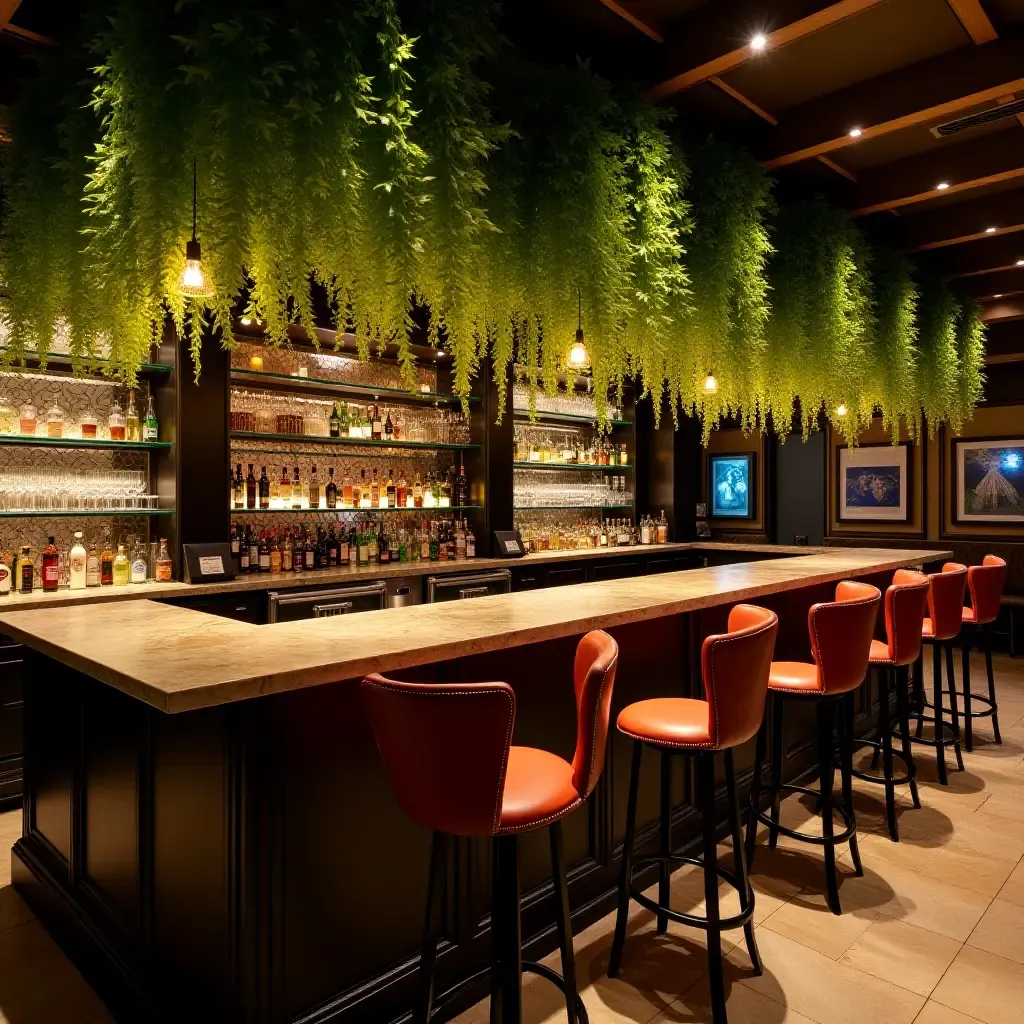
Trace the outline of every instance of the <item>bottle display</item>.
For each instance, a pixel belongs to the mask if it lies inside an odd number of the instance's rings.
[[[173,566],[168,547],[168,543],[166,538],[161,538],[159,544],[159,550],[156,565],[156,579],[160,582],[167,582],[172,580],[173,576]]]
[[[30,545],[24,545],[21,549],[21,553],[17,561],[18,593],[31,594],[34,586],[35,568],[31,553]]]
[[[117,553],[114,557],[113,562],[113,584],[116,586],[129,585],[131,577],[131,567],[125,544],[118,544],[117,549]]]
[[[125,440],[132,442],[137,442],[141,440],[141,424],[135,400],[135,394],[132,389],[129,393],[125,416]]]
[[[55,592],[59,585],[59,555],[54,536],[50,536],[42,555],[42,588],[44,592]]]
[[[65,431],[66,413],[55,400],[47,412],[47,437],[52,438],[63,438]]]
[[[69,554],[69,589],[74,590],[87,589],[87,571],[88,555],[84,543],[82,531],[76,531],[74,535],[74,543]]]
[[[145,415],[142,426],[142,440],[146,442],[156,442],[159,438],[159,423],[155,411],[153,395],[149,394]]]

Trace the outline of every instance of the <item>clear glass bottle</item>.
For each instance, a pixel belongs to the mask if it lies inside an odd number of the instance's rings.
[[[167,538],[161,538],[159,544],[159,550],[156,565],[156,577],[157,581],[162,582],[171,581],[173,577],[172,568],[172,561],[169,552]]]
[[[24,436],[35,436],[37,429],[37,417],[38,415],[36,406],[29,401],[20,407],[19,430],[20,434]]]
[[[86,589],[87,584],[87,566],[88,556],[83,540],[83,535],[82,531],[75,531],[74,536],[74,543],[69,554],[69,589],[74,590]]]
[[[55,400],[47,412],[47,436],[50,438],[61,438],[64,434],[66,416],[64,411]]]
[[[131,548],[130,577],[131,584],[141,584],[146,582],[148,575],[148,564],[146,547],[141,541],[137,541]]]
[[[101,585],[101,569],[100,554],[95,541],[90,543],[87,557],[86,572],[86,583],[87,587],[96,587]]]
[[[141,425],[137,407],[135,401],[134,391],[129,391],[129,396],[125,419],[125,425],[126,431],[125,440],[132,442],[137,442],[141,440]]]
[[[98,435],[98,423],[97,418],[90,406],[81,414],[80,421],[80,435],[82,439],[96,439]]]
[[[116,586],[129,585],[131,576],[131,568],[129,558],[124,544],[118,544],[117,549],[117,553],[113,560],[113,584]]]
[[[115,441],[122,441],[126,440],[126,436],[125,415],[119,403],[115,401],[112,405],[108,417],[108,427],[110,440]]]

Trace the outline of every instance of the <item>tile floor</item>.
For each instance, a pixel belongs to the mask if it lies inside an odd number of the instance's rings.
[[[825,909],[817,850],[782,839],[776,852],[760,846],[754,864],[757,938],[766,970],[760,979],[751,975],[741,931],[726,935],[728,1007],[732,1024],[1014,1024],[1024,1021],[1024,716],[1024,660],[996,659],[1003,745],[993,745],[987,721],[978,725],[974,754],[965,754],[965,773],[951,772],[948,790],[935,783],[934,756],[918,747],[923,809],[914,810],[905,794],[899,804],[901,843],[893,845],[885,835],[884,804],[876,787],[857,783],[858,822],[865,877],[855,878],[846,855],[841,861],[844,914],[837,919]],[[633,907],[622,973],[615,981],[605,977],[613,920],[605,918],[576,936],[577,967],[592,1024],[694,1024],[710,1020],[704,944],[699,933],[671,924],[667,937],[655,934],[652,915]],[[0,815],[0,1024],[113,1024],[113,1018],[9,885],[10,861],[6,851],[21,832],[20,811]],[[524,1024],[555,1024],[565,1019],[557,991],[537,978],[526,978]],[[673,904],[678,910],[702,909],[702,878],[695,869],[685,868],[672,877]],[[796,799],[784,803],[784,822],[807,827],[808,809]],[[457,1017],[456,1024],[484,1024],[489,1017],[486,1002]],[[735,895],[723,889],[723,913],[737,910]],[[980,660],[973,671],[977,686],[985,678]],[[732,857],[723,845],[722,860]]]

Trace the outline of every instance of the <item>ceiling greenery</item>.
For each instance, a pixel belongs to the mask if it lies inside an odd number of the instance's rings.
[[[428,339],[453,353],[455,393],[465,398],[486,357],[503,397],[511,369],[534,387],[556,388],[581,318],[596,395],[612,394],[633,377],[661,410],[700,417],[706,437],[723,415],[789,432],[795,400],[806,433],[824,412],[849,439],[879,409],[888,426],[963,422],[981,396],[984,338],[976,306],[958,301],[941,282],[923,280],[907,258],[868,243],[846,215],[817,200],[777,210],[765,169],[745,152],[712,140],[684,157],[670,134],[669,114],[582,66],[546,68],[520,63],[496,35],[494,0],[122,0],[86,15],[82,45],[46,55],[13,111],[10,145],[4,147],[0,319],[7,362],[49,349],[55,323],[63,322],[77,367],[102,351],[113,373],[131,382],[169,315],[192,349],[197,375],[201,336],[208,331],[228,345],[239,302],[264,326],[269,344],[285,344],[290,324],[313,325],[312,289],[325,289],[337,329],[355,334],[362,357],[393,344],[413,386],[410,332],[415,308],[429,310]],[[198,234],[214,294],[203,300],[181,298],[176,287],[191,229],[193,165],[199,182]]]

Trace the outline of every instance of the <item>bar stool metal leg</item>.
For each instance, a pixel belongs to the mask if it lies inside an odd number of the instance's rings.
[[[671,853],[671,755],[666,751],[662,751],[661,757],[660,814],[660,853],[663,860],[659,868],[659,890],[658,903],[664,907],[668,907],[670,898],[670,863],[668,859]],[[662,934],[667,933],[668,915],[660,911],[657,915],[657,933]]]
[[[784,756],[783,726],[784,720],[784,702],[780,696],[773,694],[771,700],[773,709],[772,724],[771,791],[771,824],[769,834],[769,847],[774,850],[777,845],[779,832],[778,827],[779,822],[782,780],[782,767]]]
[[[566,1004],[567,1024],[578,1024],[577,1007],[578,993],[572,937],[571,917],[567,882],[561,821],[557,821],[550,827],[550,845],[556,904],[556,920],[561,956],[563,985]]]
[[[903,760],[907,767],[909,785],[914,807],[919,810],[921,806],[916,779],[916,766],[912,753],[912,745],[910,737],[908,680],[907,669],[897,670],[896,677],[897,716],[900,727]]]
[[[500,908],[500,929],[495,938],[497,954],[497,969],[501,976],[501,1024],[522,1024],[522,967],[519,875],[518,870],[518,836],[497,836],[494,841],[495,905]]]
[[[887,821],[890,837],[894,843],[899,841],[898,826],[896,816],[895,786],[893,782],[894,772],[892,748],[892,731],[890,717],[890,674],[888,670],[884,670],[879,673],[880,687],[880,705],[879,716],[883,757],[884,782]]]
[[[971,708],[971,664],[970,659],[971,643],[966,629],[961,632],[961,667],[963,683],[964,711],[964,746],[967,752],[973,752],[973,718]]]
[[[753,897],[744,845],[741,823],[741,814],[735,778],[733,750],[729,747],[724,754],[724,759],[728,800],[728,809],[733,847],[734,869],[737,880],[741,910],[745,913],[751,904]],[[744,934],[748,952],[755,972],[759,976],[763,974],[763,966],[756,943],[753,919],[744,924]]]
[[[720,913],[718,887],[717,853],[714,816],[715,794],[714,754],[703,754],[697,760],[698,786],[703,827],[703,865],[705,898],[707,921],[707,946],[712,1013],[714,1024],[726,1024],[727,1019],[721,949]]]
[[[942,685],[942,654],[940,644],[932,644],[933,676],[933,706],[935,721],[935,740],[938,778],[941,785],[948,785],[948,777],[944,754],[943,734],[944,728],[944,703]],[[919,709],[918,726],[918,737],[921,730],[921,713]]]
[[[616,925],[609,963],[608,975],[612,978],[617,976],[620,968],[626,933],[632,874],[638,789],[643,743],[637,739],[633,744],[633,749],[622,862],[620,876]]]
[[[752,870],[756,847],[756,836],[758,824],[758,813],[760,809],[760,800],[761,784],[768,729],[767,715],[765,715],[757,734],[748,812],[747,828],[745,841],[747,866]]]
[[[841,915],[835,857],[832,790],[834,782],[833,735],[834,706],[831,700],[823,699],[818,702],[819,720],[818,728],[820,799],[820,811],[822,820],[824,857],[828,902],[833,914]]]
[[[964,771],[964,765],[962,754],[959,731],[959,714],[956,685],[952,643],[947,643],[945,648],[947,684],[950,697],[951,711],[954,734],[954,751],[959,771]]]
[[[851,691],[842,700],[841,711],[840,754],[840,759],[844,805],[850,821],[855,821],[852,780],[853,776],[853,751],[855,704],[855,695]],[[856,875],[861,878],[864,873],[855,830],[850,837],[849,844]]]
[[[430,863],[426,911],[419,972],[415,1019],[418,1024],[429,1024],[433,1006],[436,951],[442,924],[447,863],[447,835],[436,830],[433,835]]]
[[[992,657],[992,635],[990,629],[984,628],[981,632],[981,637],[984,650],[989,695],[992,711],[991,715],[995,741],[998,745],[1002,743],[998,720],[997,706]]]

